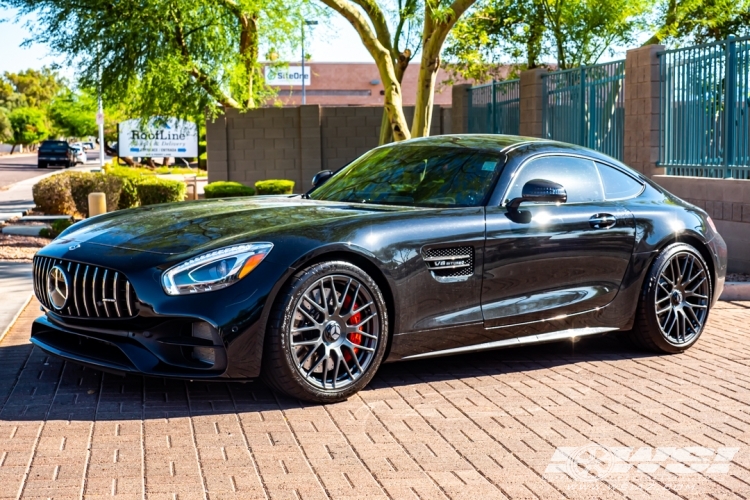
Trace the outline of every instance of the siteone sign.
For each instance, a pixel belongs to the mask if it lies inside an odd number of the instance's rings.
[[[123,157],[178,157],[193,158],[198,157],[198,129],[195,123],[175,118],[157,119],[146,120],[134,119],[118,123],[118,156]]]
[[[276,86],[301,86],[303,79],[302,66],[292,66],[285,68],[274,68],[266,65],[265,70],[265,77],[267,85]],[[304,71],[304,80],[306,86],[311,84],[311,69],[309,66],[305,66]]]

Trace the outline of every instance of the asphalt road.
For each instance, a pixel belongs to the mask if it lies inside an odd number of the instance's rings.
[[[22,155],[4,156],[0,156],[0,190],[4,187],[29,178],[37,176],[54,169],[59,169],[62,167],[49,167],[46,169],[37,169],[37,154],[28,155],[24,154]],[[87,151],[88,160],[92,161],[98,159],[98,150]]]

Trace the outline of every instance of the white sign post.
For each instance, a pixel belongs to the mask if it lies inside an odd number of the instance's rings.
[[[303,80],[303,68],[300,66],[290,66],[286,68],[274,68],[266,65],[265,70],[265,77],[267,85],[276,86],[302,86]],[[307,87],[311,84],[311,68],[308,66],[304,66],[304,82]]]
[[[123,157],[175,157],[198,158],[198,130],[195,123],[174,118],[163,120],[152,119],[147,121],[136,119],[125,121],[118,124],[118,156]]]

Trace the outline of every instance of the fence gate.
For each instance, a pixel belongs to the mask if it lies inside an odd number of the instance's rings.
[[[468,133],[484,133],[518,135],[520,123],[520,84],[518,79],[476,86],[469,88]]]
[[[607,154],[619,160],[623,159],[624,127],[624,88],[625,60],[548,73],[542,76],[543,82],[543,134],[545,138],[581,145]]]
[[[732,37],[724,41],[681,49],[659,52],[661,85],[660,154],[659,166],[667,166],[667,174],[705,177],[750,179],[750,37],[736,39]]]

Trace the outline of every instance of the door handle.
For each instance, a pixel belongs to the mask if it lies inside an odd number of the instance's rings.
[[[610,214],[596,214],[589,219],[591,227],[595,229],[607,229],[615,226],[617,221],[616,217]]]

